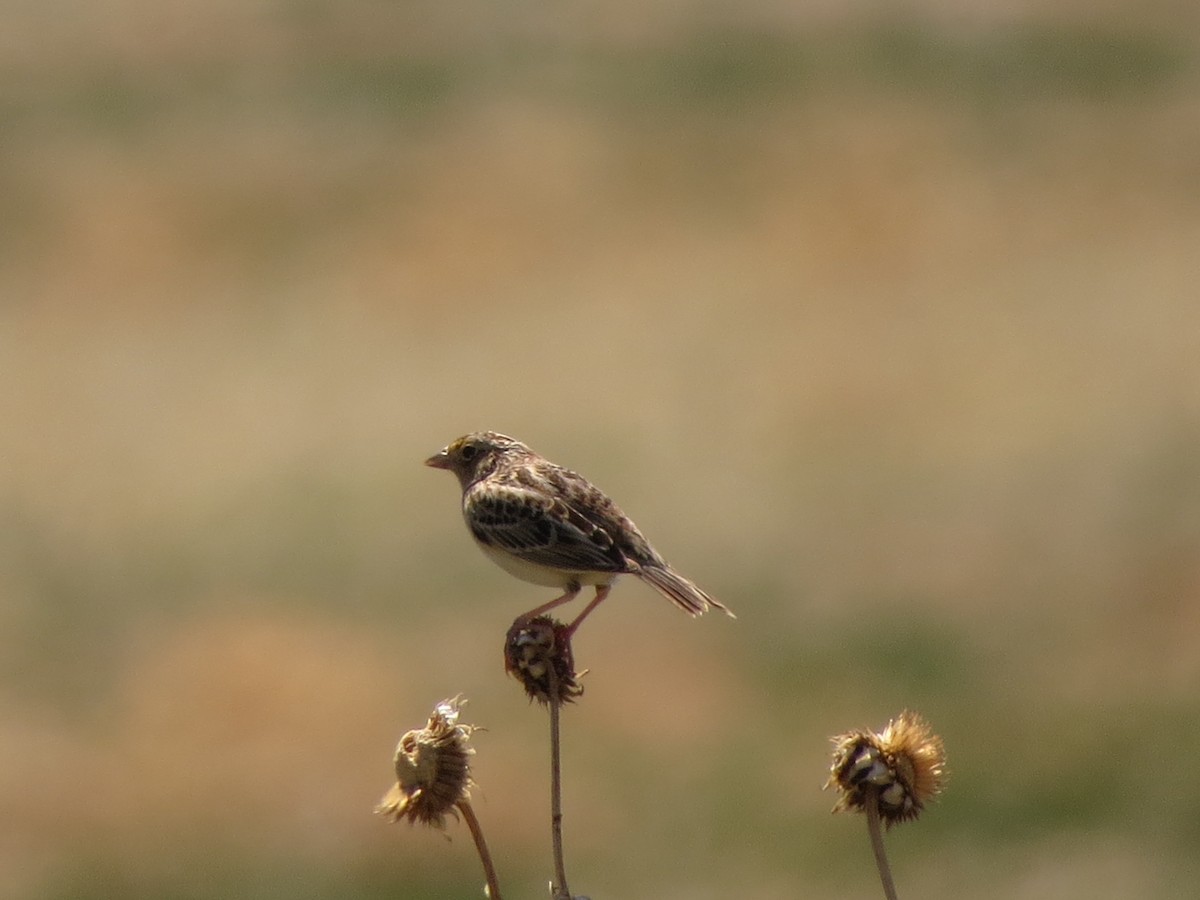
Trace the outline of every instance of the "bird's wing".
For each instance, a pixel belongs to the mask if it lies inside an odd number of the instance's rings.
[[[589,572],[628,572],[628,562],[603,524],[590,520],[553,495],[511,484],[478,486],[468,492],[464,499],[464,513],[470,530],[481,543],[504,550],[525,561],[535,564],[568,571]]]

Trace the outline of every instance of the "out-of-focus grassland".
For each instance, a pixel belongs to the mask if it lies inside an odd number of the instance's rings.
[[[588,693],[564,718],[568,855],[574,890],[606,898],[878,896],[864,831],[822,794],[828,735],[916,707],[944,734],[953,777],[942,803],[889,838],[902,895],[954,898],[1194,897],[1200,829],[1200,339],[1200,18],[1189,4],[1058,4],[1053,14],[979,3],[951,14],[931,3],[882,19],[870,7],[798,11],[783,3],[545,7],[366,3],[108,3],[8,8],[0,71],[0,893],[2,898],[476,897],[482,880],[461,826],[451,841],[371,817],[398,733],[422,723],[433,701],[462,692],[477,723],[478,812],[492,835],[507,896],[539,896],[549,875],[544,717],[502,673],[498,648],[511,617],[548,597],[501,574],[469,545],[451,480],[418,464],[452,436],[484,426],[512,432],[609,489],[673,561],[733,607],[740,619],[687,621],[640,584],[624,584],[579,635]]]

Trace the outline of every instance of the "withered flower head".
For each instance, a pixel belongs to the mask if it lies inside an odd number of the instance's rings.
[[[518,621],[507,633],[505,645],[505,670],[521,681],[529,697],[545,704],[571,702],[584,692],[577,679],[581,673],[574,672],[573,657],[570,641],[571,630],[564,624],[544,615],[525,622]]]
[[[457,816],[456,805],[468,798],[470,785],[469,758],[475,751],[469,746],[469,738],[477,726],[458,724],[459,708],[464,701],[455,698],[443,701],[436,706],[424,728],[407,732],[401,739],[395,751],[394,762],[397,781],[374,810],[392,821],[404,820],[441,828],[448,813]]]
[[[830,777],[825,787],[836,786],[841,793],[833,810],[863,810],[870,794],[877,797],[880,817],[889,826],[918,817],[927,802],[941,791],[944,779],[945,754],[942,741],[920,715],[906,710],[889,722],[883,732],[854,731],[832,738],[834,746]]]

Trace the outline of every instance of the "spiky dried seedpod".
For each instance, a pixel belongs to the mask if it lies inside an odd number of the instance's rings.
[[[526,622],[519,621],[510,628],[506,636],[504,655],[506,670],[521,682],[530,698],[546,704],[572,702],[584,692],[577,679],[580,674],[575,672],[570,638],[572,629],[549,616],[542,615]]]
[[[919,714],[906,710],[888,724],[882,732],[856,731],[835,736],[831,773],[825,787],[836,787],[841,793],[832,811],[864,810],[870,793],[877,798],[880,818],[889,826],[918,817],[927,802],[941,791],[945,773],[945,754],[942,740]]]
[[[476,726],[459,724],[459,708],[465,701],[455,698],[443,701],[436,706],[424,728],[407,732],[401,739],[395,751],[394,762],[397,781],[388,791],[375,811],[393,821],[407,820],[411,822],[442,828],[447,814],[458,816],[457,805],[469,799],[470,776],[469,758],[475,752],[469,745],[469,739]]]

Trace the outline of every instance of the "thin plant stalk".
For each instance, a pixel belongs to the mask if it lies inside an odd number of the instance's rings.
[[[549,670],[551,693],[549,709],[551,736],[551,810],[552,844],[556,882],[553,892],[554,900],[571,900],[572,896],[568,887],[566,878],[562,832],[561,781],[560,736],[560,713],[561,705],[557,675],[551,666]]]
[[[879,807],[879,799],[876,791],[872,790],[867,792],[864,803],[872,849],[884,891],[887,900],[898,900],[894,882],[884,846]]]
[[[487,896],[492,900],[502,900],[495,868],[480,824],[469,801],[461,800],[455,805],[466,822],[473,839],[484,869],[487,885]]]

